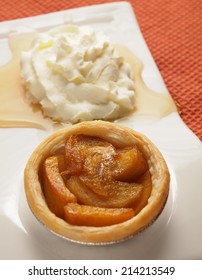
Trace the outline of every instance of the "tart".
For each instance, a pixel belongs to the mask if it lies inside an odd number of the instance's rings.
[[[70,240],[85,243],[109,243],[121,240],[136,234],[153,222],[161,212],[168,197],[170,176],[166,163],[161,153],[147,137],[133,130],[115,123],[103,121],[87,121],[58,130],[51,135],[38,146],[32,154],[25,168],[24,179],[25,191],[28,203],[34,215],[48,228],[55,233]]]

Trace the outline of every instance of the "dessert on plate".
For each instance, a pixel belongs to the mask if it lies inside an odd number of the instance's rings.
[[[66,127],[55,132],[42,142],[32,154],[25,168],[24,180],[26,196],[30,207],[36,218],[52,231],[61,236],[74,241],[85,243],[108,243],[118,241],[134,235],[142,230],[155,220],[162,210],[166,201],[169,190],[169,172],[164,159],[160,152],[147,137],[124,126],[106,121],[88,121]]]

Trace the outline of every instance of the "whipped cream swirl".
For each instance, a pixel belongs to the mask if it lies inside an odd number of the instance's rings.
[[[31,102],[40,104],[45,115],[57,121],[68,123],[75,123],[81,121],[100,119],[108,120],[119,118],[131,112],[134,108],[135,98],[134,83],[130,66],[126,64],[109,41],[107,36],[100,32],[96,32],[88,27],[80,27],[73,25],[66,25],[52,29],[48,32],[44,33],[40,33],[34,41],[30,50],[22,52],[21,57],[21,73],[26,90],[26,94]]]

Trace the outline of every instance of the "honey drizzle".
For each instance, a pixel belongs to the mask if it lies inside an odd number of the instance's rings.
[[[9,37],[8,41],[12,56],[11,60],[6,64],[0,67],[0,127],[28,127],[46,129],[52,129],[55,127],[55,123],[51,119],[44,117],[40,107],[36,105],[30,105],[25,96],[25,90],[23,87],[20,75],[20,53],[29,49],[34,38],[35,38],[36,33],[31,33],[13,35]],[[146,86],[142,78],[142,74],[143,64],[130,50],[122,46],[116,46],[116,48],[124,58],[131,66],[134,74],[136,95],[136,107],[134,113],[130,115],[125,119],[137,116],[145,116],[161,118],[177,110],[176,106],[169,94],[163,95],[152,91]]]
[[[136,95],[135,104],[136,107],[134,112],[125,118],[133,118],[136,116],[152,117],[161,118],[166,116],[178,110],[175,103],[167,91],[162,94],[149,89],[143,80],[142,76],[143,64],[134,54],[134,53],[127,48],[117,44],[116,49],[118,50],[119,54],[123,56],[125,61],[130,64],[132,68],[134,77],[135,85],[135,91]]]
[[[12,55],[11,60],[6,64],[0,67],[0,127],[22,127],[45,128],[49,128],[52,121],[44,117],[41,111],[39,106],[35,105],[30,105],[28,101],[25,97],[25,90],[22,84],[20,73],[20,55],[22,51],[27,51],[30,47],[32,42],[36,35],[36,33],[32,33],[22,34],[13,35],[9,37],[8,42]]]

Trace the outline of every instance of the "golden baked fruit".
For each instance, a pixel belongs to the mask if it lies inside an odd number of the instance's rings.
[[[25,190],[28,202],[35,216],[44,224],[54,232],[71,240],[90,243],[105,243],[120,240],[135,234],[151,223],[160,213],[165,203],[169,189],[169,171],[161,154],[151,141],[143,135],[123,126],[113,123],[101,121],[89,121],[58,130],[41,143],[33,153],[26,166],[24,179],[25,183]]]

